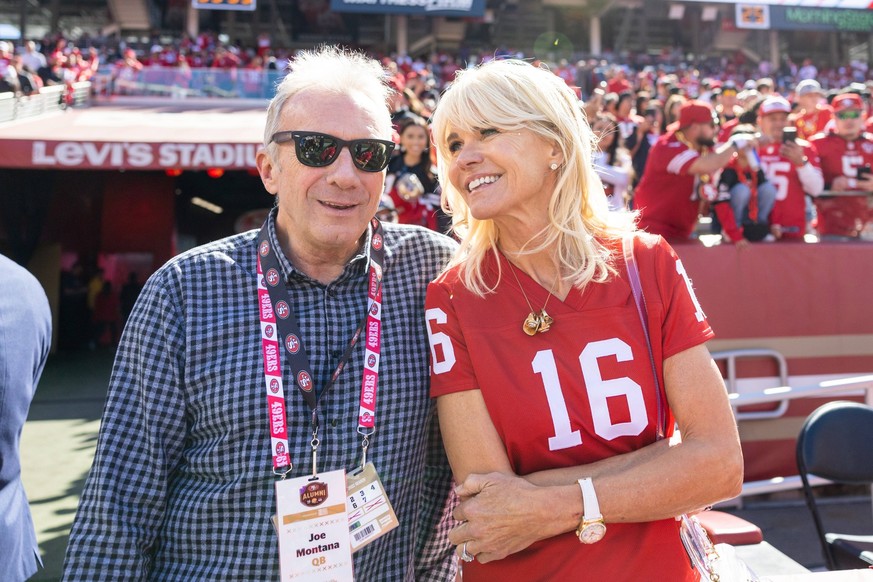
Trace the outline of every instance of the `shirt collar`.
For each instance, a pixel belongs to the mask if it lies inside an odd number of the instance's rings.
[[[284,253],[277,234],[276,223],[278,207],[274,205],[268,216],[268,234],[271,245],[277,250],[277,254],[283,276],[286,281],[294,279],[303,280],[311,280],[306,274],[295,268],[292,262]],[[364,237],[364,243],[358,251],[347,263],[342,274],[337,278],[337,282],[366,273],[369,268],[371,259],[370,254],[372,234],[372,227],[369,223]]]

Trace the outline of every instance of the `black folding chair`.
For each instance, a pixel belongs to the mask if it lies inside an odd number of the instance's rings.
[[[805,421],[797,441],[796,456],[807,504],[812,515],[829,570],[868,568],[873,566],[873,535],[852,535],[826,532],[807,475],[812,474],[842,484],[873,484],[873,407],[853,402],[836,401],[827,403],[814,411]]]

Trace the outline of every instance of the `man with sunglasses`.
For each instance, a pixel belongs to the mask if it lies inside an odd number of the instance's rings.
[[[865,110],[861,97],[854,93],[844,93],[834,98],[832,105],[834,112],[834,131],[816,136],[810,141],[820,157],[826,190],[838,192],[836,196],[828,198],[816,198],[818,234],[824,239],[854,239],[859,237],[870,217],[868,206],[869,194],[873,192],[873,176],[870,171],[873,161],[873,136],[864,132]],[[839,195],[840,191],[848,194]]]
[[[298,55],[268,108],[264,145],[256,161],[265,188],[277,202],[262,228],[204,245],[174,258],[151,277],[142,291],[119,346],[94,464],[84,488],[64,567],[67,580],[276,580],[283,562],[283,578],[316,579],[297,568],[351,562],[357,580],[454,580],[455,568],[447,533],[451,475],[437,432],[429,391],[428,341],[424,312],[425,289],[454,253],[453,240],[422,228],[374,222],[393,145],[384,73],[376,62],[360,54],[325,48]],[[368,482],[364,517],[331,516],[331,508],[360,507],[346,498],[346,487],[327,486],[329,474]],[[323,523],[314,523],[317,509],[299,515],[281,508],[275,528],[271,520],[285,494],[313,508],[325,498]],[[318,528],[295,536],[290,525],[299,522]],[[357,527],[365,517],[381,516],[367,528]],[[329,544],[324,523],[334,520],[332,531]],[[286,571],[287,556],[302,558]],[[388,502],[397,518],[389,520]]]

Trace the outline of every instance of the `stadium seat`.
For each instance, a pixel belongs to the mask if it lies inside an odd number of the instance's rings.
[[[811,512],[828,568],[832,570],[867,568],[873,566],[873,535],[851,535],[827,532],[823,526],[815,496],[809,482],[808,473],[842,484],[873,484],[873,407],[858,403],[839,401],[828,403],[815,410],[806,420],[802,427],[797,441],[796,456],[807,504]]]

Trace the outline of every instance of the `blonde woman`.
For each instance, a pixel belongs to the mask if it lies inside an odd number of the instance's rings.
[[[676,516],[738,494],[742,481],[742,458],[737,433],[722,380],[703,343],[713,335],[675,252],[659,237],[636,233],[631,212],[609,212],[602,185],[592,167],[592,136],[572,90],[551,73],[519,61],[495,61],[461,73],[438,105],[433,120],[433,139],[438,149],[439,177],[462,246],[450,266],[428,289],[427,314],[432,356],[432,395],[436,397],[443,439],[462,501],[454,515],[461,523],[449,535],[464,563],[464,580],[698,580],[680,540]],[[648,335],[632,293],[622,249],[625,240],[642,281]],[[668,447],[675,422],[681,430],[682,442]]]

